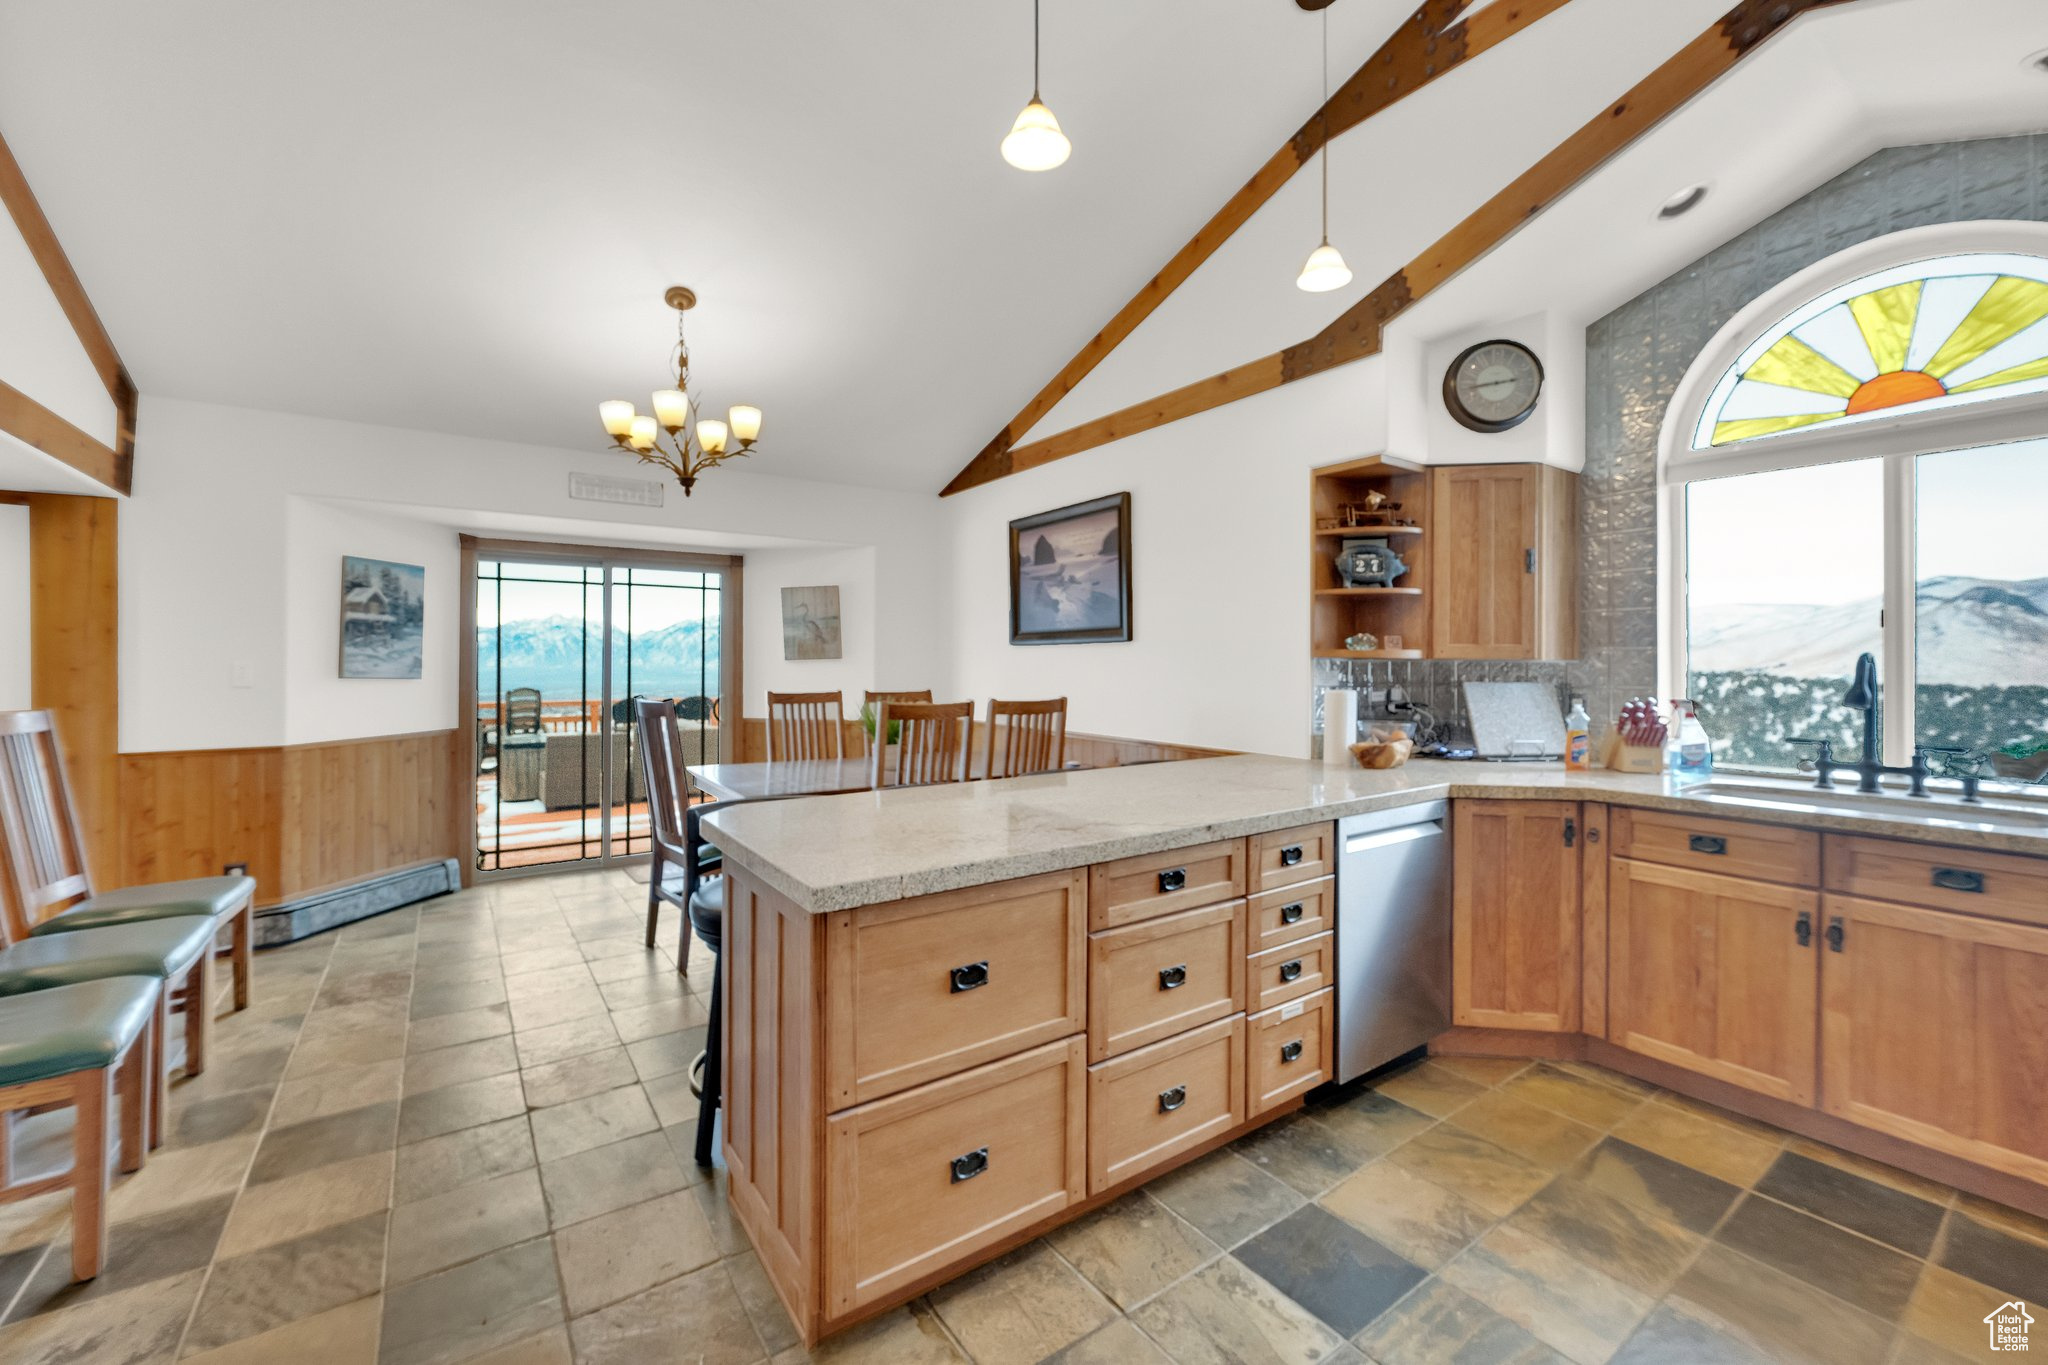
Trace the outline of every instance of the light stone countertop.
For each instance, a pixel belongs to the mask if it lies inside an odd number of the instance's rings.
[[[705,826],[726,856],[807,911],[826,913],[1438,799],[1466,797],[1585,800],[1816,829],[2048,856],[2048,819],[2035,828],[1981,823],[1957,802],[1921,803],[1902,796],[1874,798],[1870,812],[1818,807],[1772,808],[1674,794],[1662,776],[1566,772],[1558,763],[1518,764],[1417,760],[1389,771],[1326,767],[1317,762],[1260,755],[1238,755],[939,786],[729,805],[706,816]]]

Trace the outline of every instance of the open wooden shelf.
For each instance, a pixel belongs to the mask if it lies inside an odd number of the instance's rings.
[[[1347,597],[1352,598],[1410,596],[1421,596],[1423,589],[1415,587],[1396,586],[1388,587],[1317,588],[1313,591],[1317,597]]]
[[[1313,651],[1313,657],[1318,658],[1360,660],[1410,660],[1424,658],[1423,650],[1402,648],[1395,650],[1358,651],[1346,649],[1325,650],[1319,649]]]

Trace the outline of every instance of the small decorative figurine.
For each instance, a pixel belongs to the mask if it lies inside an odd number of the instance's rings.
[[[1371,652],[1379,649],[1379,642],[1376,636],[1368,632],[1360,632],[1345,638],[1345,645],[1347,649],[1357,652]]]
[[[1384,539],[1344,540],[1336,562],[1343,585],[1348,588],[1371,586],[1388,587],[1409,569]]]

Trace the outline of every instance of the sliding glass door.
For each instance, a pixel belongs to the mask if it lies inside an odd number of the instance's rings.
[[[483,542],[473,547],[473,685],[468,689],[475,739],[475,866],[481,874],[605,863],[650,852],[650,814],[630,702],[636,697],[668,698],[677,702],[687,762],[717,762],[722,741],[721,715],[737,681],[726,671],[737,663],[721,648],[737,565],[692,557],[553,553]]]

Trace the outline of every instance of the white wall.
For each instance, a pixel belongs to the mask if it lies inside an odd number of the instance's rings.
[[[149,397],[141,415],[136,490],[120,516],[121,747],[125,752],[300,743],[453,724],[456,590],[451,569],[462,517],[547,516],[611,526],[622,543],[687,543],[692,531],[845,545],[871,558],[870,587],[842,601],[846,630],[886,674],[928,678],[937,690],[950,685],[950,655],[941,630],[949,595],[942,507],[934,497],[778,478],[743,467],[721,469],[700,484],[695,497],[650,510],[568,500],[569,471],[624,473],[635,468],[614,454],[573,452]],[[334,677],[336,562],[341,552],[379,554],[429,566],[428,604],[429,676],[416,683],[344,683]],[[752,604],[759,598],[749,563],[745,667],[750,697],[782,675],[780,631],[755,628]],[[233,686],[237,664],[246,665],[249,687]],[[848,689],[874,684],[846,674]],[[804,568],[804,581],[832,581]],[[426,512],[449,525],[423,523]]]
[[[31,706],[30,643],[30,569],[28,508],[21,505],[0,503],[0,710],[26,709]]]
[[[110,398],[11,217],[0,214],[0,378],[106,445],[114,442],[117,414]],[[0,441],[21,445],[12,436],[0,435]]]
[[[870,545],[843,549],[748,551],[744,567],[745,714],[764,717],[768,691],[842,691],[849,719],[856,715],[863,690],[928,685],[900,677],[904,661],[877,658],[874,624],[879,604],[876,599],[876,549]],[[781,625],[781,591],[784,587],[835,586],[839,586],[843,656],[837,660],[785,660]]]
[[[947,499],[955,581],[951,621],[958,694],[980,698],[1069,696],[1071,728],[1092,733],[1306,756],[1310,732],[1309,604],[1304,590],[1310,545],[1310,472],[1314,467],[1379,451],[1385,440],[1380,360],[1369,359]],[[1018,517],[1126,490],[1132,494],[1134,640],[1127,643],[1013,647],[1008,641],[1008,521]]]
[[[301,497],[286,499],[284,655],[285,744],[449,729],[456,725],[459,657],[459,548],[455,532],[414,521],[372,516]],[[339,678],[338,631],[341,561],[345,554],[420,565],[426,570],[422,676],[418,680]]]

